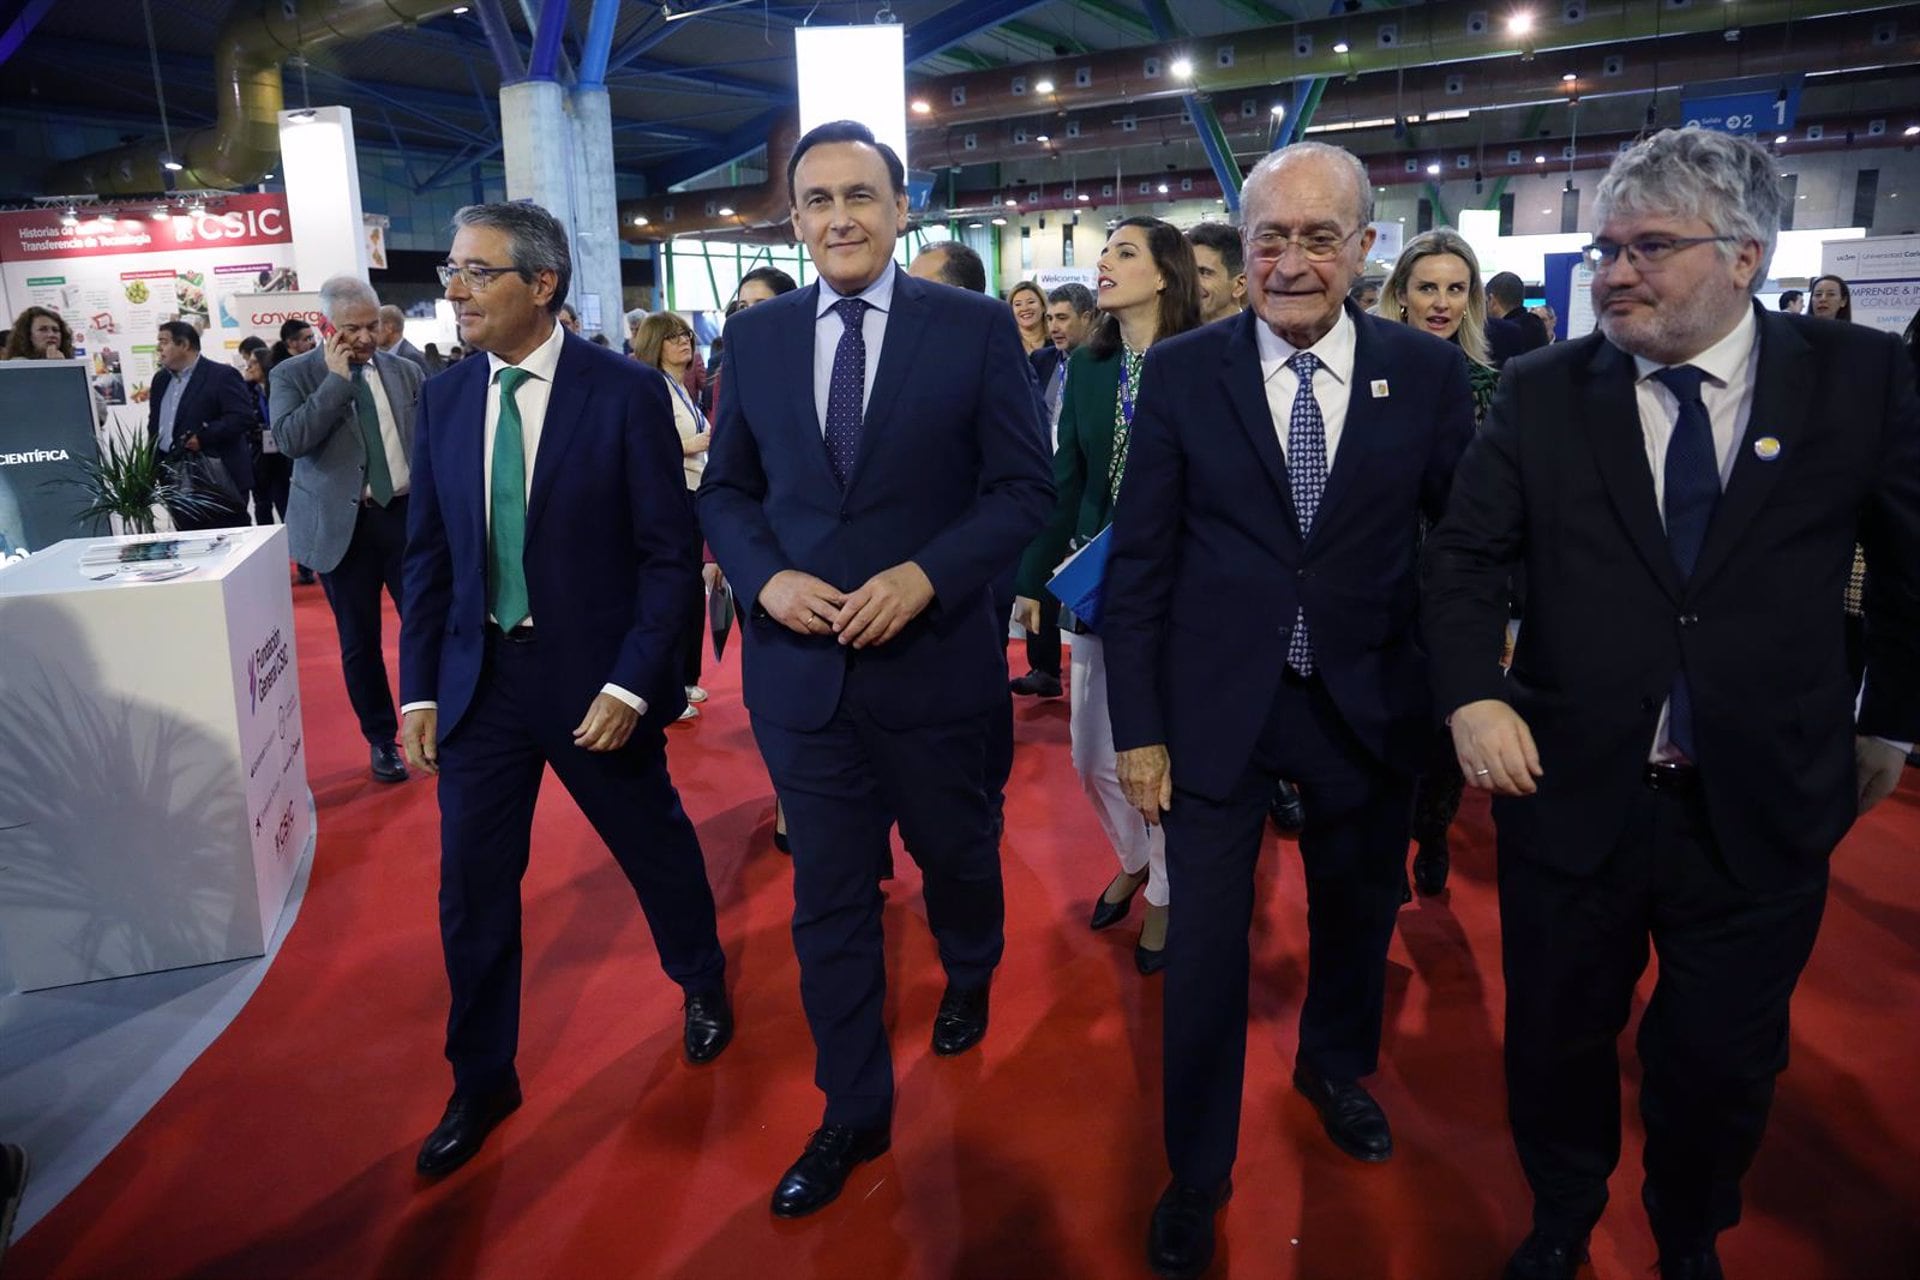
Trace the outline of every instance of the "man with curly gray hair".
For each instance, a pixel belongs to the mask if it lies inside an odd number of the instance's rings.
[[[1782,202],[1771,156],[1749,139],[1689,128],[1655,134],[1619,157],[1596,193],[1597,234],[1587,251],[1598,331],[1509,365],[1483,431],[1460,464],[1446,517],[1426,545],[1425,626],[1437,691],[1467,783],[1494,793],[1507,1006],[1505,1045],[1510,1123],[1534,1199],[1533,1229],[1507,1267],[1508,1280],[1572,1280],[1601,1216],[1620,1147],[1620,1037],[1652,949],[1660,973],[1639,1029],[1646,1205],[1666,1280],[1721,1277],[1715,1238],[1740,1220],[1740,1183],[1757,1150],[1787,1051],[1789,999],[1816,938],[1826,893],[1828,856],[1854,820],[1893,790],[1920,722],[1920,409],[1907,356],[1892,336],[1759,308]],[[1838,604],[1857,540],[1884,571],[1868,604],[1871,648],[1863,691],[1848,674]],[[1524,568],[1529,586],[1510,672],[1490,660],[1505,636],[1511,576]]]

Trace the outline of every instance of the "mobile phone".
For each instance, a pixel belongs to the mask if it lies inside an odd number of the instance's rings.
[[[337,332],[336,327],[323,312],[315,317],[315,327],[323,342],[331,340]]]

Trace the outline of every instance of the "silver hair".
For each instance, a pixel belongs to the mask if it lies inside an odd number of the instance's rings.
[[[1346,149],[1319,142],[1303,141],[1290,144],[1263,157],[1245,179],[1242,189],[1243,195],[1253,189],[1254,185],[1291,160],[1309,157],[1321,157],[1349,168],[1352,173],[1359,206],[1359,226],[1364,227],[1372,223],[1374,210],[1374,190],[1364,161]]]
[[[468,205],[455,212],[453,228],[482,227],[499,231],[508,236],[513,265],[531,281],[539,272],[549,270],[556,274],[555,290],[547,305],[548,313],[557,314],[568,293],[572,273],[570,249],[566,229],[550,212],[538,205],[525,202],[500,202]]]
[[[337,275],[326,280],[321,286],[319,292],[321,309],[332,320],[341,308],[351,305],[366,305],[378,310],[381,305],[377,293],[366,281],[350,275]]]
[[[1777,241],[1783,199],[1774,160],[1764,148],[1748,138],[1695,127],[1661,131],[1618,156],[1595,192],[1595,222],[1602,226],[1615,214],[1665,215],[1700,218],[1718,233],[1761,245],[1761,259],[1748,287],[1756,294],[1768,276]],[[1727,260],[1737,255],[1739,244],[1720,244],[1715,246]]]
[[[380,318],[382,322],[404,327],[405,313],[399,306],[391,304],[385,304],[380,307]]]

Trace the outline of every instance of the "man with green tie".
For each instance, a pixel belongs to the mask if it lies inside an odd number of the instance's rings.
[[[402,739],[411,764],[440,774],[441,846],[440,925],[452,999],[445,1043],[455,1090],[415,1162],[420,1173],[439,1177],[466,1162],[523,1096],[516,1069],[521,961],[519,881],[527,865],[534,804],[549,765],[625,872],[651,927],[663,970],[684,992],[683,1052],[693,1065],[717,1058],[733,1034],[712,896],[699,843],[668,775],[664,730],[686,707],[679,654],[701,580],[691,509],[667,388],[655,371],[570,333],[555,319],[572,278],[566,229],[538,205],[508,202],[463,208],[441,277],[465,346],[486,358],[466,360],[424,385],[415,432],[401,641]],[[619,1002],[588,1015],[618,1020],[629,1006]],[[625,1115],[606,1117],[606,1131],[629,1122]]]
[[[417,399],[423,376],[417,365],[378,349],[380,300],[366,281],[339,275],[323,283],[319,298],[334,331],[324,344],[275,365],[270,378],[269,416],[277,447],[295,460],[286,518],[290,553],[295,563],[317,570],[335,618],[349,699],[369,746],[372,775],[380,782],[398,783],[409,777],[396,742],[398,719],[383,656],[381,594],[383,587],[404,614],[401,577],[411,478],[409,465]]]

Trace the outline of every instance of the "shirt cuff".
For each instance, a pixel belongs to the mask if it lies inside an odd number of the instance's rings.
[[[402,704],[401,713],[403,715],[416,710],[437,710],[437,701],[423,701]]]
[[[644,699],[617,685],[609,683],[603,686],[601,692],[617,699],[643,716],[647,713],[647,705]]]
[[[1914,748],[1914,743],[1895,740],[1882,737],[1875,735],[1875,739],[1896,749],[1904,755],[1912,755]]]

